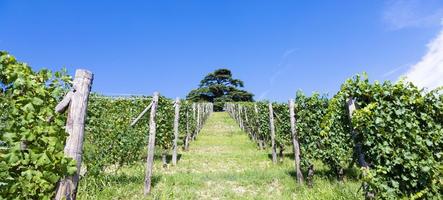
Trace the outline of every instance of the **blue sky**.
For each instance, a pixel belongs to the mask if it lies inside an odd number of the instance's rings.
[[[345,79],[366,70],[371,80],[397,80],[400,76],[414,72],[414,68],[424,69],[425,64],[432,72],[436,69],[443,71],[440,58],[426,58],[433,55],[432,42],[438,40],[442,28],[443,0],[394,0],[386,1],[376,0],[354,1],[347,0],[327,1],[234,1],[48,1],[0,0],[0,49],[5,50],[37,69],[44,67],[56,70],[65,66],[71,74],[78,68],[90,69],[95,75],[93,90],[107,94],[150,94],[157,90],[169,97],[185,97],[188,91],[196,87],[205,74],[222,67],[231,69],[236,77],[244,80],[246,89],[254,93],[257,99],[284,101],[295,96],[296,90],[301,89],[309,94],[313,91],[334,94]],[[434,45],[436,51],[443,49],[442,42]],[[424,75],[414,78],[420,81]],[[439,74],[436,79],[443,79]]]

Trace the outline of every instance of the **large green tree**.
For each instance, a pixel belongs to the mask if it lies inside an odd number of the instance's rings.
[[[198,88],[193,90],[189,92],[186,99],[196,102],[214,102],[214,111],[221,111],[223,108],[225,102],[252,101],[253,101],[253,94],[241,89],[244,85],[243,81],[238,79],[234,79],[230,70],[228,69],[218,69],[213,72],[206,75],[200,83]]]

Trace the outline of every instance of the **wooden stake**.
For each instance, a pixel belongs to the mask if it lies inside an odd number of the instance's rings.
[[[143,113],[140,113],[138,117],[132,122],[130,126],[134,126],[151,107],[152,106],[152,102],[141,112]]]
[[[256,103],[254,103],[254,108],[256,123],[257,129],[257,133],[256,133],[258,141],[260,151],[261,150],[263,150],[263,139],[261,133],[260,127],[260,123],[258,117],[258,108]]]
[[[57,104],[55,108],[55,110],[57,113],[61,113],[65,112],[69,105],[71,101],[71,99],[74,93],[75,89],[73,88],[72,90],[68,92],[62,100],[62,101]]]
[[[351,134],[355,144],[355,149],[357,157],[358,163],[360,166],[361,167],[368,167],[368,164],[366,163],[364,154],[362,151],[361,143],[355,139],[355,138],[357,134],[355,130],[351,127],[352,134]],[[355,103],[355,101],[350,97],[347,102],[347,106],[349,113],[349,119],[352,120],[352,115],[356,110],[357,109]]]
[[[274,119],[272,103],[270,101],[269,106],[269,111],[270,129],[271,135],[272,153],[272,159],[273,163],[276,163],[277,161],[276,149],[275,138],[275,132]]]
[[[293,99],[292,99],[290,100],[289,101],[289,107],[291,131],[292,139],[295,164],[296,175],[297,181],[300,184],[304,183],[303,182],[303,175],[300,168],[300,149],[298,137],[296,127],[295,108],[295,104]]]
[[[64,151],[65,155],[75,160],[76,161],[77,169],[76,173],[72,176],[66,177],[59,182],[57,186],[56,195],[55,199],[58,200],[64,199],[71,200],[75,200],[76,196],[80,170],[82,161],[82,152],[84,137],[85,122],[88,100],[94,75],[89,71],[80,69],[76,71],[73,83],[74,90],[68,94],[70,97],[65,98],[62,102],[63,105],[56,108],[62,112],[69,104],[66,130],[69,135],[67,139]],[[69,98],[69,100],[64,100]]]
[[[242,114],[242,105],[239,104],[238,107],[238,113],[239,125],[241,129],[242,130],[244,131],[243,119]]]
[[[357,160],[360,167],[364,168],[363,173],[363,177],[367,176],[367,172],[369,169],[369,164],[366,162],[364,152],[363,154],[362,146],[361,142],[356,140],[357,134],[357,133],[352,126],[351,129],[352,133],[351,134],[354,141],[354,146],[355,144],[354,150],[357,156]],[[347,102],[347,106],[349,113],[349,117],[350,123],[352,119],[352,115],[357,109],[355,102],[352,97],[349,97]],[[365,199],[375,199],[375,193],[371,191],[368,191],[368,187],[369,187],[367,183],[364,183],[362,187],[365,193]],[[339,179],[341,178],[339,175]]]
[[[150,115],[149,127],[150,127],[149,131],[148,152],[146,164],[146,171],[144,185],[144,195],[148,195],[150,193],[151,189],[152,174],[154,158],[155,148],[156,126],[156,114],[159,98],[159,93],[155,92],[152,99],[152,103]]]
[[[175,105],[175,109],[174,126],[174,134],[173,151],[172,160],[172,164],[174,167],[177,163],[177,142],[179,135],[179,123],[180,105],[180,99],[178,98],[176,98]]]
[[[249,133],[249,134],[251,137],[253,141],[255,141],[255,137],[254,134],[249,127],[251,127],[250,124],[248,116],[247,108],[245,105],[244,109],[243,113],[244,111],[245,122],[246,126],[245,124],[245,132]]]
[[[201,126],[201,121],[200,123],[201,117],[201,108],[200,104],[197,104],[197,131],[195,135],[196,136],[197,136],[200,130]]]
[[[185,146],[185,150],[188,151],[189,149],[189,144],[191,135],[190,128],[189,119],[190,121],[189,116],[189,111],[187,106],[186,108],[186,131]]]
[[[192,134],[192,138],[191,136],[192,142],[195,138],[195,134],[196,135],[198,131],[198,127],[197,125],[198,123],[196,119],[196,103],[194,103],[192,104],[193,120],[196,120],[195,125],[196,125]]]

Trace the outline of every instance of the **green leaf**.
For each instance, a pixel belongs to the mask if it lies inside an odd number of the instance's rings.
[[[33,98],[32,99],[32,103],[35,105],[42,105],[44,102],[42,99],[35,97]]]

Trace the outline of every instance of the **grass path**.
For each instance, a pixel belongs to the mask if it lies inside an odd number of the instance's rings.
[[[259,151],[249,139],[245,133],[241,131],[227,113],[214,113],[210,117],[196,140],[191,143],[190,152],[180,152],[181,156],[177,167],[161,168],[161,162],[157,159],[154,171],[155,179],[152,193],[147,199],[357,199],[362,196],[358,192],[359,183],[351,181],[341,184],[320,176],[316,178],[314,188],[310,189],[303,186],[296,186],[293,174],[293,160],[287,158],[282,164],[272,164],[267,151]],[[144,165],[141,163],[136,165],[121,169],[117,174],[112,174],[107,177],[107,188],[101,191],[93,190],[88,190],[87,185],[95,181],[86,179],[86,183],[80,190],[80,199],[143,199],[142,189],[143,183]]]

